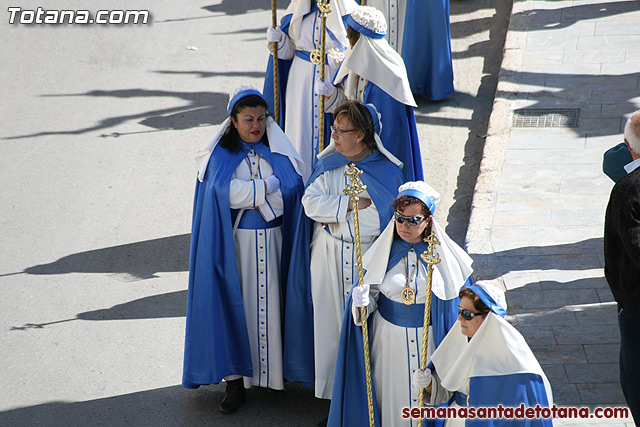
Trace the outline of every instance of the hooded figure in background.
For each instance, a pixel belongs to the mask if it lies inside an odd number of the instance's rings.
[[[416,105],[411,90],[404,62],[400,55],[392,49],[384,38],[387,33],[387,25],[383,14],[377,9],[367,6],[356,6],[347,20],[347,34],[350,46],[333,82],[337,89],[328,82],[316,86],[316,90],[326,96],[330,96],[326,106],[328,111],[346,99],[374,105],[382,117],[385,124],[380,137],[387,149],[404,164],[403,171],[403,181],[413,181],[423,179],[422,161],[415,117],[413,109]]]
[[[441,100],[454,93],[449,5],[449,0],[368,0],[367,5],[377,8],[384,14],[389,27],[385,38],[391,47],[401,54],[406,66],[408,77],[413,94],[422,95],[433,101]]]
[[[320,95],[313,89],[320,80],[320,62],[313,62],[314,51],[320,52],[321,42],[321,14],[315,0],[292,0],[282,19],[279,27],[267,29],[267,39],[272,50],[272,43],[277,43],[279,70],[280,124],[300,154],[309,172],[302,177],[306,182],[319,154],[319,107]],[[327,16],[325,81],[332,82],[338,67],[343,58],[348,45],[344,20],[357,4],[354,0],[330,0],[329,4],[332,10]],[[270,105],[274,105],[273,56],[270,56],[264,83],[264,94]],[[329,127],[333,120],[331,114],[325,114],[324,148],[330,144],[330,132]]]

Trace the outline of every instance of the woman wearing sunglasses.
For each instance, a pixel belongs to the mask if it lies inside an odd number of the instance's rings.
[[[416,371],[413,375],[413,386],[430,389],[431,405],[447,404],[454,407],[489,407],[518,408],[522,404],[527,408],[552,406],[552,396],[549,382],[522,335],[503,318],[506,313],[506,300],[503,292],[494,286],[482,281],[461,290],[458,320],[431,357],[431,362],[426,371]],[[552,426],[552,419],[515,419],[503,418],[487,420],[476,420],[474,425],[493,426]],[[448,419],[444,426],[451,427],[468,425],[463,419]]]
[[[429,248],[424,239],[433,232],[440,243],[433,249],[440,259],[440,263],[435,264],[432,277],[431,318],[427,348],[427,356],[438,346],[457,319],[458,293],[465,283],[471,284],[472,260],[456,243],[452,241],[434,219],[433,214],[440,195],[424,181],[403,183],[393,204],[394,214],[384,231],[363,257],[363,264],[366,271],[364,287],[354,287],[352,294],[353,303],[348,303],[342,328],[329,422],[330,426],[366,425],[368,416],[365,383],[360,314],[357,307],[368,307],[371,365],[378,425],[391,427],[415,425],[415,420],[402,418],[402,408],[417,406],[419,389],[411,385],[411,373],[420,368],[425,304],[427,293],[427,265],[421,256]]]

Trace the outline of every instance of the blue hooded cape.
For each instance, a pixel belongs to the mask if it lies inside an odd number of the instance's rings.
[[[296,236],[292,253],[286,297],[284,347],[284,375],[288,380],[297,381],[306,387],[313,388],[315,378],[314,359],[314,342],[313,309],[310,272],[310,245],[313,233],[314,221],[301,212],[296,225]],[[362,160],[354,163],[363,173],[360,177],[378,211],[380,217],[381,231],[389,221],[393,211],[392,204],[395,199],[398,187],[403,183],[400,169],[377,150],[374,153]],[[322,173],[345,165],[349,163],[346,157],[337,152],[320,159],[315,167],[307,185],[315,181]]]
[[[352,302],[351,294],[346,306],[341,331],[328,425],[333,427],[340,426],[368,426],[368,411],[366,391],[366,380],[361,326],[355,326],[351,308]],[[458,297],[451,300],[441,300],[432,293],[431,298],[431,324],[435,348],[439,345],[457,319]],[[429,246],[424,242],[420,242],[413,245],[397,237],[393,242],[389,256],[387,271],[394,267],[409,251],[413,247],[416,253],[423,253]],[[380,421],[374,388],[374,418],[376,426],[380,426]],[[367,320],[369,328],[369,343],[371,348],[371,328],[373,316],[369,315]],[[474,284],[470,275],[464,286]],[[425,420],[424,425],[437,425],[431,420]],[[421,263],[426,267],[428,265],[419,257]]]
[[[202,385],[219,383],[225,376],[235,374],[252,377],[252,360],[236,260],[229,194],[229,186],[233,173],[249,151],[244,149],[234,154],[218,144],[211,155],[203,182],[196,180],[192,225],[183,378],[182,385],[187,388],[196,388]],[[300,202],[303,188],[301,178],[295,171],[288,157],[270,151],[264,144],[255,144],[255,148],[270,163],[275,174],[279,179],[284,202],[281,277],[282,295],[286,295],[287,274],[294,240],[293,229],[294,219],[300,216],[302,209]]]

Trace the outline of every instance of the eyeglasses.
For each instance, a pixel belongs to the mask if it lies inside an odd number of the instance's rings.
[[[458,307],[458,313],[463,319],[468,321],[472,319],[472,318],[476,316],[482,315],[485,313],[481,313],[473,312],[468,309],[463,309],[460,307]]]
[[[407,221],[409,225],[414,226],[416,226],[422,223],[427,217],[423,216],[405,216],[396,211],[395,213],[394,211],[394,218],[397,222],[401,224]]]
[[[336,128],[333,126],[330,127],[332,133],[334,133],[338,136],[341,136],[342,134],[356,131],[356,129],[345,130],[341,130]]]

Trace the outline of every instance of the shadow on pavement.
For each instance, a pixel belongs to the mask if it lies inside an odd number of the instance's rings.
[[[563,8],[545,9],[537,9],[521,13],[517,13],[513,15],[515,20],[526,16],[530,21],[530,25],[527,31],[535,31],[554,30],[566,28],[584,20],[600,20],[604,18],[639,10],[638,9],[638,1],[624,1],[613,3],[609,2],[580,5],[579,4]]]
[[[71,318],[43,323],[27,323],[22,326],[14,326],[9,329],[12,331],[24,331],[32,329],[43,329],[49,326],[78,320],[93,321],[128,320],[186,317],[187,294],[187,290],[182,290],[143,298],[116,305],[110,308],[90,311],[77,314],[75,318]]]
[[[155,274],[159,272],[175,272],[188,271],[189,261],[190,234],[178,235],[128,244],[93,250],[65,256],[52,263],[33,266],[25,269],[22,273],[37,275],[49,275],[75,273],[104,273],[117,275],[123,281],[129,281],[142,280],[157,277]]]
[[[202,7],[203,9],[212,12],[221,12],[228,15],[240,15],[248,13],[250,11],[258,11],[271,10],[271,2],[263,1],[260,2],[255,0],[224,0],[219,4]],[[283,7],[287,1],[280,0],[280,7]]]
[[[471,253],[474,263],[474,269],[487,273],[493,272],[492,276],[483,277],[480,279],[489,280],[496,279],[505,274],[513,272],[532,270],[562,270],[566,271],[579,270],[602,269],[603,237],[597,237],[569,244],[564,244],[541,246],[527,246],[486,254]],[[499,264],[499,272],[491,268],[478,267],[476,266],[494,265]]]
[[[55,97],[92,97],[97,98],[106,97],[121,98],[125,99],[132,98],[156,97],[173,98],[180,100],[180,105],[176,107],[153,110],[136,114],[127,115],[105,118],[101,120],[95,125],[73,130],[40,132],[33,134],[8,137],[3,139],[12,140],[52,135],[76,135],[99,131],[117,126],[129,121],[136,120],[149,127],[162,130],[171,129],[181,130],[201,126],[207,126],[221,123],[228,115],[226,108],[228,101],[228,94],[213,92],[179,92],[136,89],[123,89],[110,91],[98,90],[77,94],[63,94],[43,95],[44,98]]]
[[[454,193],[454,202],[448,211],[446,233],[463,247],[469,220],[471,203],[480,163],[492,105],[494,100],[502,58],[502,49],[504,45],[511,9],[511,0],[503,0],[496,2],[483,1],[470,3],[465,1],[451,1],[450,6],[451,16],[471,13],[471,9],[485,9],[495,10],[494,15],[489,18],[473,19],[452,23],[451,28],[452,45],[456,45],[456,40],[463,40],[473,33],[485,32],[489,29],[489,39],[475,44],[463,52],[453,51],[454,73],[457,61],[465,61],[472,57],[482,57],[482,71],[485,75],[481,79],[480,84],[475,94],[457,92],[442,101],[432,102],[419,98],[416,119],[417,123],[444,126],[454,126],[469,129],[464,147],[463,163],[457,174],[456,189]],[[448,108],[464,109],[472,112],[469,119],[466,115],[457,119],[437,117],[437,111]]]
[[[293,383],[287,383],[285,393],[271,393],[264,389],[254,388],[248,391],[248,400],[237,413],[230,415],[222,415],[217,408],[224,395],[223,385],[213,385],[194,390],[187,390],[178,385],[134,393],[80,402],[52,402],[0,412],[0,426],[32,426],[57,427],[80,426],[105,427],[129,425],[134,426],[243,426],[247,425],[276,426],[288,425],[303,426],[314,426],[328,414],[328,401],[314,398],[313,392]]]

